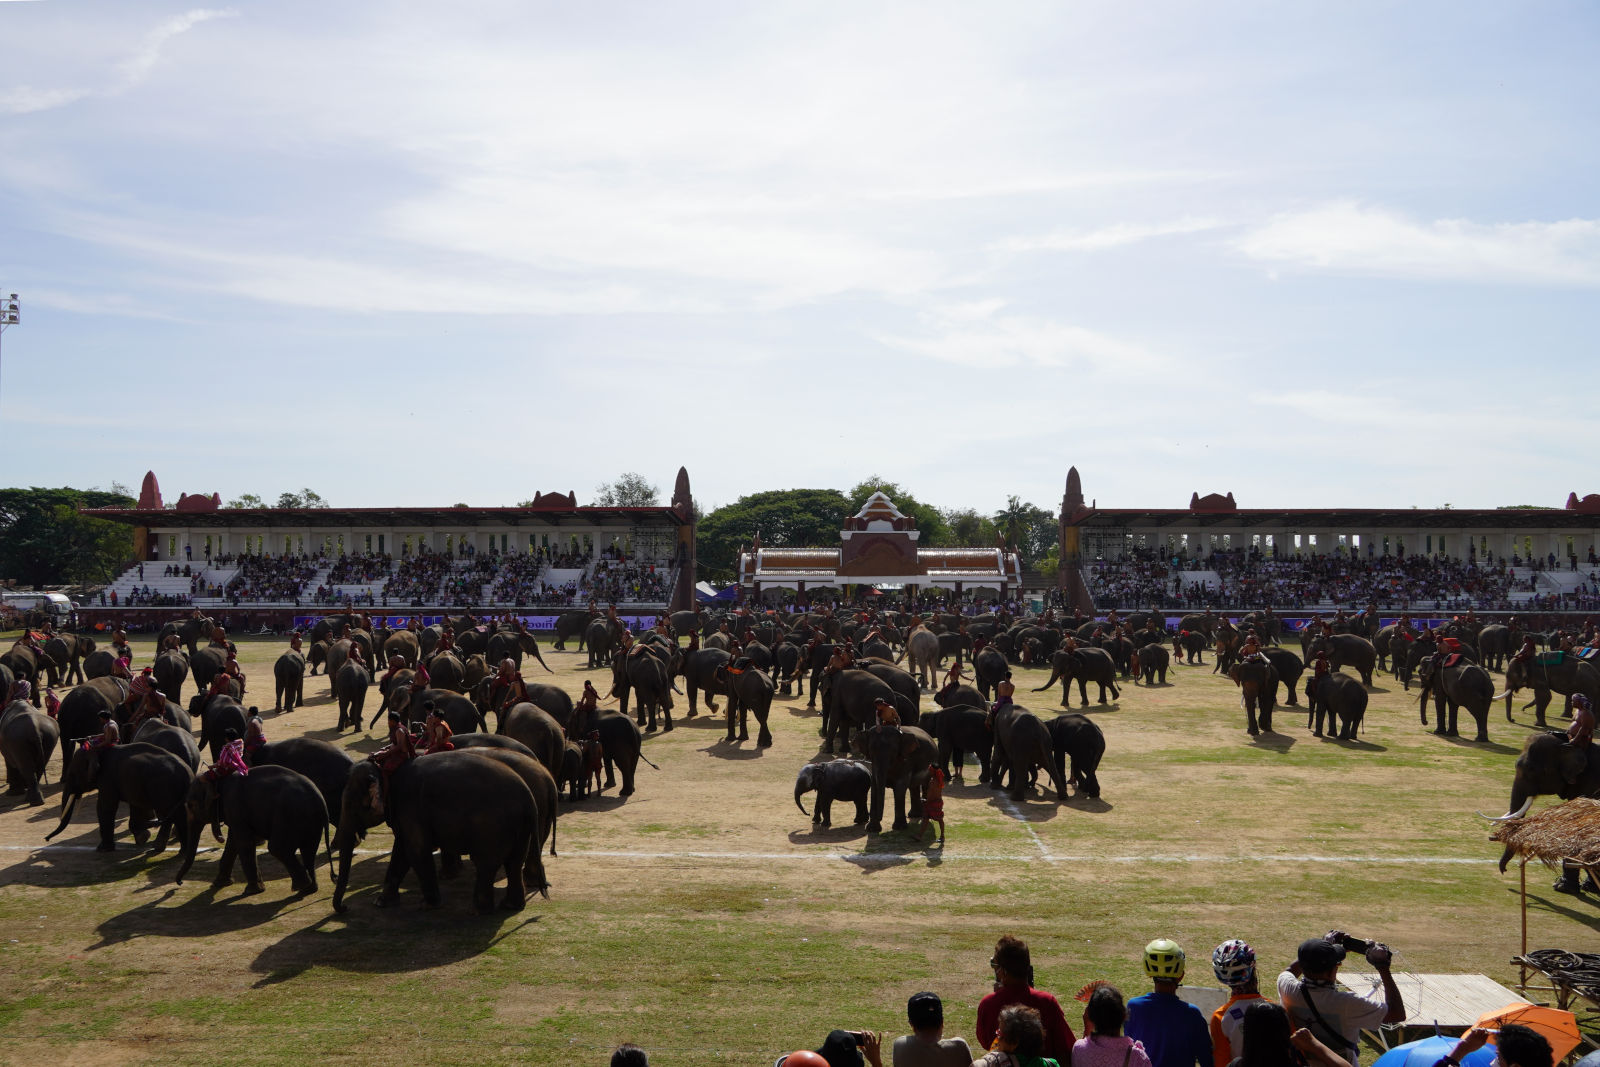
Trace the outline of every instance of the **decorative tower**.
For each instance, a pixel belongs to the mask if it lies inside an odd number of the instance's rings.
[[[153,471],[147,471],[142,483],[139,497],[137,503],[137,508],[141,510],[160,510],[164,507],[158,483]]]
[[[696,606],[697,569],[696,564],[696,519],[688,474],[685,467],[680,467],[675,484],[671,505],[682,521],[677,533],[678,553],[680,567],[678,579],[674,586],[669,609],[673,611],[693,611]]]
[[[1083,577],[1082,566],[1082,554],[1079,522],[1092,511],[1084,502],[1079,474],[1075,467],[1069,468],[1059,521],[1060,547],[1057,579],[1059,592],[1064,606],[1086,615],[1094,615],[1093,601]]]

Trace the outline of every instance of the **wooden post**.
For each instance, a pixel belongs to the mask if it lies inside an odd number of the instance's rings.
[[[1526,875],[1527,857],[1523,856],[1519,865],[1520,881],[1521,927],[1521,956],[1525,957],[1528,951],[1526,884]],[[1527,992],[1527,966],[1524,962],[1519,964],[1521,992]]]

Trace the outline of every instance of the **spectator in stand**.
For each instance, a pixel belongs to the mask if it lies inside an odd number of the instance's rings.
[[[976,1031],[980,1046],[990,1050],[1000,1029],[1000,1017],[1003,1009],[1013,1005],[1022,1005],[1034,1009],[1041,1019],[1044,1032],[1043,1054],[1064,1064],[1069,1063],[1074,1036],[1056,997],[1048,992],[1032,988],[1034,975],[1029,949],[1025,942],[1011,935],[1004,935],[998,941],[990,962],[995,978],[993,991],[982,998],[978,1006]]]
[[[1154,991],[1129,1001],[1126,1028],[1128,1036],[1141,1042],[1154,1067],[1212,1067],[1212,1052],[1207,1020],[1196,1007],[1177,997],[1177,991],[1185,971],[1185,955],[1181,947],[1172,939],[1160,938],[1147,944],[1143,957],[1144,970],[1154,984]]]
[[[1345,935],[1335,930],[1323,938],[1304,940],[1298,948],[1296,962],[1277,977],[1279,999],[1296,1025],[1305,1028],[1353,1065],[1357,1063],[1358,1038],[1361,1031],[1406,1020],[1402,996],[1391,974],[1392,955],[1387,947],[1373,942],[1366,950],[1366,959],[1377,971],[1384,987],[1382,1000],[1336,989],[1337,971],[1346,954]]]
[[[941,999],[933,992],[919,992],[910,998],[907,1005],[907,1019],[912,1032],[895,1040],[892,1047],[892,1067],[966,1067],[973,1059],[968,1044],[959,1037],[943,1038],[944,1017]]]
[[[1240,1031],[1246,1009],[1253,1003],[1264,1000],[1258,989],[1254,950],[1242,940],[1235,939],[1221,943],[1214,951],[1212,957],[1213,971],[1218,981],[1230,990],[1230,998],[1212,1014],[1209,1024],[1215,1067],[1228,1067],[1240,1046]]]
[[[1022,1004],[1014,1004],[1003,1009],[998,1020],[998,1030],[993,1047],[981,1059],[974,1061],[971,1067],[1067,1067],[1057,1058],[1044,1055],[1046,1044],[1046,1028],[1037,1010]]]
[[[1121,992],[1110,984],[1102,983],[1095,986],[1090,993],[1083,1015],[1084,1036],[1074,1044],[1072,1052],[1072,1067],[1151,1067],[1151,1062],[1141,1043],[1123,1035],[1122,1031],[1126,1017],[1126,1010]]]
[[[1347,1067],[1345,1060],[1317,1039],[1306,1029],[1293,1030],[1290,1018],[1281,1005],[1273,1001],[1260,999],[1249,1004],[1244,1012],[1239,1034],[1239,1055],[1229,1062],[1231,1067]]]

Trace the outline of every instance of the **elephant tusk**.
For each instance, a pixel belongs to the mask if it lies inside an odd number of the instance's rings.
[[[1509,689],[1492,697],[1492,702],[1497,702],[1506,699],[1510,696],[1512,691]]]
[[[1502,822],[1525,817],[1531,805],[1533,797],[1529,797],[1524,803],[1519,810],[1497,817],[1488,816],[1480,811],[1476,813],[1490,822]]]

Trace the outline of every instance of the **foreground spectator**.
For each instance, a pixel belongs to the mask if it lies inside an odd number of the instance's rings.
[[[1150,1060],[1141,1043],[1122,1034],[1126,1014],[1122,993],[1112,985],[1100,984],[1091,992],[1083,1014],[1084,1036],[1073,1045],[1072,1067],[1151,1067]]]
[[[624,1043],[613,1052],[610,1063],[610,1067],[649,1067],[648,1055],[640,1046],[630,1043]]]
[[[1129,1001],[1126,1028],[1128,1036],[1141,1043],[1154,1067],[1213,1067],[1208,1021],[1199,1009],[1178,997],[1177,992],[1185,971],[1185,953],[1175,941],[1161,937],[1146,945],[1143,959],[1145,972],[1152,980],[1154,991]]]
[[[1238,1034],[1239,1056],[1230,1062],[1230,1067],[1283,1067],[1287,1064],[1302,1064],[1306,1067],[1346,1067],[1346,1061],[1318,1040],[1306,1028],[1291,1031],[1291,1020],[1280,1004],[1262,998],[1250,1003],[1245,1008]]]
[[[1000,1014],[994,1046],[981,1059],[974,1061],[971,1067],[1061,1067],[1057,1060],[1042,1054],[1046,1039],[1045,1029],[1038,1010],[1018,1004],[1006,1007]]]
[[[1043,1055],[1054,1059],[1064,1065],[1069,1063],[1074,1037],[1056,997],[1048,992],[1033,988],[1033,970],[1028,946],[1021,939],[1006,934],[999,939],[990,963],[995,975],[994,990],[980,1001],[977,1012],[977,1037],[983,1048],[991,1049],[999,1032],[1001,1014],[1006,1007],[1021,1005],[1034,1009],[1039,1015],[1044,1031]]]
[[[1252,1003],[1264,1000],[1258,989],[1255,952],[1246,942],[1235,939],[1221,943],[1214,951],[1212,958],[1213,971],[1218,981],[1230,990],[1230,998],[1213,1013],[1210,1022],[1210,1032],[1213,1049],[1214,1067],[1228,1067],[1237,1054],[1235,1050],[1241,1047],[1240,1032],[1245,1012]]]
[[[1337,972],[1346,954],[1342,933],[1332,932],[1326,937],[1306,940],[1299,946],[1296,962],[1278,977],[1277,986],[1280,1000],[1296,1027],[1303,1027],[1355,1066],[1360,1031],[1406,1020],[1402,997],[1391,975],[1391,953],[1387,947],[1373,942],[1366,950],[1366,959],[1377,971],[1383,984],[1383,1000],[1372,999],[1335,988]]]
[[[1552,1067],[1553,1051],[1546,1038],[1527,1027],[1516,1024],[1506,1024],[1499,1029],[1496,1038],[1498,1053],[1496,1062],[1504,1067]],[[1480,1048],[1486,1043],[1492,1031],[1482,1028],[1473,1028],[1461,1037],[1450,1053],[1436,1061],[1435,1067],[1459,1067],[1463,1057]],[[1584,1060],[1595,1059],[1592,1054]]]
[[[892,1047],[892,1067],[966,1067],[973,1059],[969,1046],[962,1038],[943,1038],[944,1017],[941,999],[933,992],[919,992],[908,999],[907,1016],[912,1032],[895,1040]]]

